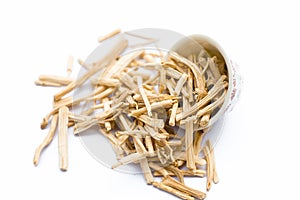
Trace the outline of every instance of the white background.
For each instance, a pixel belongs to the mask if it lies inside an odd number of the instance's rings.
[[[0,199],[126,199],[177,199],[172,196],[146,185],[142,177],[119,173],[105,167],[96,161],[85,151],[77,137],[70,137],[69,150],[70,161],[68,172],[64,173],[58,169],[57,139],[43,152],[39,167],[33,167],[32,161],[34,150],[48,132],[39,130],[41,120],[51,107],[52,96],[56,90],[36,87],[32,82],[42,73],[63,75],[66,71],[67,58],[70,54],[77,58],[86,58],[97,45],[97,37],[117,28],[121,28],[125,31],[140,28],[164,28],[188,35],[198,33],[205,34],[218,41],[239,65],[244,79],[243,92],[240,100],[234,110],[227,117],[223,135],[216,148],[216,157],[220,183],[213,186],[208,195],[208,200],[227,199],[299,199],[299,122],[299,86],[300,32],[299,27],[300,15],[298,1],[192,1],[186,0],[179,3],[164,0],[156,1],[44,1],[1,1],[0,2],[0,62],[1,66],[0,81],[1,92],[0,185]]]

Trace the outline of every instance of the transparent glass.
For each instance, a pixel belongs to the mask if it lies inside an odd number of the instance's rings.
[[[125,55],[141,49],[150,50],[158,50],[165,53],[166,55],[170,52],[174,51],[183,56],[187,56],[193,52],[199,52],[205,50],[204,45],[200,43],[192,37],[188,37],[173,31],[161,29],[139,29],[117,35],[110,39],[102,42],[89,56],[84,63],[92,63],[97,61],[106,56],[109,51],[117,44],[119,40],[124,39],[128,40],[128,46],[122,55]],[[82,144],[92,157],[105,166],[111,168],[111,166],[117,163],[115,152],[107,138],[103,134],[99,133],[99,126],[94,126],[79,134]],[[221,136],[225,118],[224,112],[225,108],[224,104],[228,104],[227,99],[219,111],[213,116],[208,125],[210,130],[205,135],[202,142],[203,144],[208,138],[214,147]],[[88,81],[74,91],[74,99],[79,99],[91,93],[94,89],[90,81]],[[141,172],[139,165],[131,164],[127,164],[114,169],[118,171],[126,173],[136,174]],[[75,114],[81,114],[83,110],[86,110],[90,108],[95,104],[92,100],[81,104],[80,106],[74,106]],[[82,76],[86,71],[83,67],[78,76]],[[184,129],[184,126],[180,126],[177,130],[178,134]],[[104,71],[100,71],[94,76],[97,76]]]

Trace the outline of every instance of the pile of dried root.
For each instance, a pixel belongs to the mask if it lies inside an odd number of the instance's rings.
[[[86,63],[79,60],[80,65],[86,69],[85,73],[76,80],[68,77],[41,75],[36,82],[37,85],[63,87],[54,97],[53,109],[46,115],[41,124],[42,129],[46,128],[50,122],[49,133],[43,142],[36,150],[33,163],[37,166],[42,150],[51,142],[58,126],[59,165],[61,170],[68,170],[68,128],[73,127],[75,135],[82,134],[91,127],[99,126],[99,134],[103,134],[111,144],[116,154],[117,162],[112,168],[128,164],[136,164],[140,166],[147,183],[184,199],[204,199],[207,194],[184,185],[184,176],[206,177],[207,181],[206,189],[210,189],[212,183],[218,182],[212,145],[209,140],[203,142],[203,137],[209,130],[209,120],[222,106],[227,90],[228,81],[225,65],[215,57],[210,57],[206,51],[200,51],[198,55],[191,55],[187,58],[181,56],[174,52],[163,52],[159,50],[140,49],[122,55],[128,44],[127,40],[122,38],[115,46],[103,59],[93,63]],[[94,88],[91,93],[83,97],[74,99],[72,91],[87,82]],[[80,114],[72,112],[73,107],[81,105],[85,102],[92,102],[93,106],[83,109]],[[115,34],[119,34],[119,29],[106,36],[99,39],[101,41],[108,39]],[[72,71],[73,59],[70,57],[67,70],[69,75]],[[154,177],[162,177],[161,182],[156,182]],[[178,134],[178,129],[183,130],[183,134]]]

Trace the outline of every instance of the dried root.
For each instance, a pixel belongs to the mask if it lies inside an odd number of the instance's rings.
[[[53,110],[43,119],[41,127],[45,129],[52,117],[49,133],[41,144],[36,150],[33,163],[37,165],[42,151],[52,140],[58,123],[59,168],[64,171],[68,169],[68,126],[74,126],[74,134],[82,134],[91,127],[98,126],[101,134],[105,136],[111,144],[116,154],[117,163],[110,167],[114,168],[129,164],[139,164],[144,175],[146,183],[184,199],[204,199],[207,194],[184,185],[185,176],[207,177],[207,192],[211,187],[212,183],[218,183],[219,179],[217,175],[212,145],[210,141],[203,141],[204,136],[207,132],[210,120],[223,104],[227,91],[228,82],[224,63],[220,63],[216,57],[210,58],[207,53],[202,51],[197,55],[191,55],[187,58],[183,57],[176,53],[172,52],[165,53],[160,50],[142,50],[134,51],[125,55],[120,55],[127,46],[127,42],[123,37],[108,55],[95,63],[78,62],[88,71],[76,80],[68,77],[41,75],[36,83],[40,85],[65,87],[54,96]],[[66,95],[86,82],[90,82],[94,90],[86,96],[76,99]],[[81,105],[93,102],[92,106],[87,108],[80,114],[72,113],[72,106]],[[99,38],[100,43],[120,33],[119,28],[105,36]],[[73,58],[69,58],[67,70],[68,74],[72,73]],[[161,183],[154,181],[153,176],[163,176]],[[183,128],[183,135],[177,134],[178,128]],[[146,40],[153,41],[148,38],[142,38]],[[171,177],[176,176],[178,181]]]

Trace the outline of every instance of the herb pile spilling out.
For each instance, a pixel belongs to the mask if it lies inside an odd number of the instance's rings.
[[[147,183],[183,199],[204,199],[206,194],[185,185],[184,178],[192,176],[199,177],[206,177],[207,181],[206,187],[208,192],[212,183],[218,183],[212,144],[209,140],[203,141],[204,135],[209,132],[211,118],[217,113],[224,101],[227,92],[228,82],[226,66],[216,56],[211,56],[204,50],[200,51],[198,55],[191,55],[186,58],[172,51],[166,52],[159,49],[155,50],[140,47],[127,53],[123,53],[128,46],[128,41],[122,36],[109,53],[99,61],[87,64],[79,59],[79,64],[87,71],[81,76],[74,80],[68,76],[41,75],[36,82],[36,85],[62,87],[60,91],[54,95],[53,109],[45,116],[41,124],[42,130],[49,125],[49,132],[42,144],[36,149],[33,163],[37,166],[42,150],[50,144],[56,132],[58,132],[59,165],[61,170],[68,170],[68,130],[73,130],[75,135],[84,134],[92,127],[98,126],[100,132],[110,143],[116,155],[116,163],[110,167],[116,168],[122,165],[133,164],[139,165]],[[74,90],[84,84],[91,84],[92,92],[83,97],[77,98],[73,95]],[[102,42],[121,32],[117,30],[99,39]],[[73,59],[70,57],[67,70],[70,75],[72,70]],[[74,112],[73,108],[82,108],[80,113]],[[159,182],[155,177],[162,177]],[[85,107],[88,102],[91,106]]]

